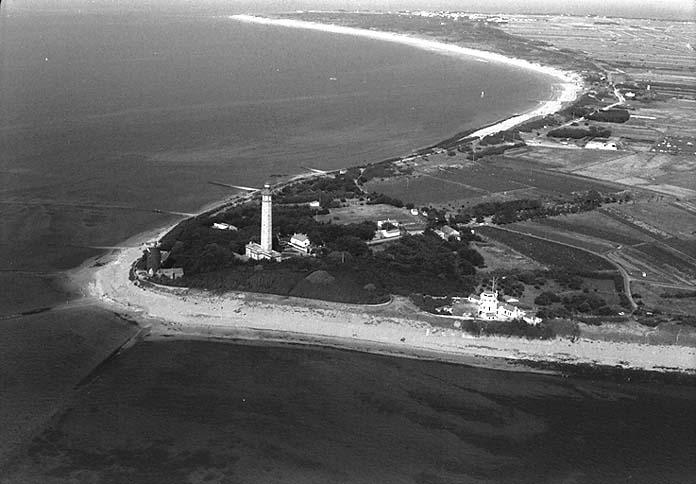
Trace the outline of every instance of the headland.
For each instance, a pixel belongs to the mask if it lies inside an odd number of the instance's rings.
[[[407,298],[397,297],[378,305],[354,305],[290,297],[238,292],[217,294],[204,290],[135,283],[128,277],[133,262],[141,256],[143,243],[159,241],[172,227],[130,239],[131,249],[126,249],[104,256],[96,267],[87,264],[73,274],[73,280],[82,287],[86,296],[93,297],[118,312],[130,315],[149,328],[150,338],[201,338],[256,341],[327,346],[404,357],[421,358],[496,368],[532,370],[525,362],[570,365],[592,365],[662,372],[695,373],[696,369],[696,350],[689,346],[645,344],[634,341],[643,334],[640,328],[621,329],[634,336],[626,341],[603,338],[600,331],[597,338],[561,338],[542,340],[509,337],[474,335],[451,328],[451,321],[420,311]],[[499,62],[551,76],[559,81],[556,97],[527,112],[466,134],[467,140],[495,135],[531,120],[551,115],[575,100],[582,91],[583,83],[579,75],[494,53],[399,34],[288,19],[275,19],[247,16],[232,16],[237,21],[310,29],[400,43],[446,55],[475,57],[487,62]],[[205,211],[216,211],[223,207],[209,207]],[[607,333],[616,332],[616,328],[607,328]],[[402,161],[412,156],[408,155],[395,160]],[[241,196],[237,203],[249,199]]]

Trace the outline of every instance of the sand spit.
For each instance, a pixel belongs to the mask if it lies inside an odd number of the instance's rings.
[[[204,291],[181,288],[142,288],[128,279],[130,265],[142,253],[139,246],[109,255],[110,262],[100,266],[86,266],[73,273],[74,281],[82,285],[85,296],[96,298],[112,310],[129,315],[142,324],[151,326],[152,337],[215,338],[320,345],[394,356],[429,359],[496,368],[510,367],[506,362],[525,361],[607,365],[642,370],[696,373],[696,348],[680,346],[664,346],[585,340],[572,341],[561,339],[546,341],[499,337],[476,337],[456,329],[434,328],[427,321],[434,316],[409,312],[398,300],[386,305],[369,307],[257,294],[235,293],[216,295]]]
[[[482,128],[467,137],[482,137],[504,131],[531,119],[551,114],[560,110],[564,104],[574,101],[583,89],[583,83],[581,77],[576,73],[565,71],[555,68],[534,63],[521,59],[509,57],[497,53],[468,48],[452,44],[396,33],[349,27],[290,19],[278,19],[247,15],[232,15],[230,19],[243,22],[319,31],[345,35],[358,36],[378,40],[402,44],[444,55],[472,58],[483,61],[503,64],[547,75],[558,81],[555,97],[527,112],[513,116],[493,125]]]

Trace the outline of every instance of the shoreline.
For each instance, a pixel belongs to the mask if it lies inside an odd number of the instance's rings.
[[[397,357],[405,357],[503,370],[550,373],[559,373],[553,367],[593,367],[600,371],[604,367],[616,370],[641,371],[689,376],[696,375],[696,348],[675,345],[667,346],[580,339],[574,342],[565,339],[533,340],[495,336],[475,336],[456,329],[432,326],[427,320],[438,317],[408,312],[401,299],[380,307],[352,307],[338,303],[253,293],[228,293],[221,296],[198,290],[182,288],[148,289],[137,286],[128,278],[130,265],[140,253],[139,246],[110,255],[114,260],[97,267],[86,264],[71,274],[71,280],[82,287],[85,296],[93,298],[112,311],[127,315],[149,330],[148,338],[236,340],[329,347]],[[151,238],[154,230],[144,234]]]
[[[78,268],[68,273],[70,284],[86,297],[94,298],[113,311],[126,314],[136,319],[139,325],[150,330],[150,338],[208,339],[231,341],[252,341],[258,343],[312,345],[400,357],[406,357],[504,370],[540,372],[541,365],[608,367],[671,374],[696,375],[696,349],[682,346],[662,346],[592,340],[531,340],[490,336],[478,337],[449,328],[433,327],[428,322],[433,316],[410,311],[399,301],[376,307],[359,306],[254,293],[230,293],[220,296],[202,291],[179,288],[144,289],[128,279],[132,262],[138,258],[145,243],[158,240],[177,225],[178,222],[130,237],[123,245],[133,247],[109,252],[86,261]],[[232,16],[236,20],[281,25],[355,35],[402,43],[436,52],[480,57],[545,73],[565,82],[555,98],[527,113],[513,116],[476,130],[467,137],[482,136],[501,131],[532,118],[559,110],[564,103],[573,101],[582,88],[577,75],[488,52],[397,34],[291,20],[277,20],[246,16]],[[204,205],[197,214],[215,211],[247,197],[241,194]]]
[[[228,16],[229,19],[241,22],[309,30],[367,38],[406,45],[442,55],[477,59],[486,63],[496,63],[544,74],[557,80],[553,87],[560,87],[560,92],[554,88],[554,96],[540,105],[521,114],[517,114],[476,130],[469,134],[466,138],[481,138],[507,130],[532,119],[552,114],[562,109],[564,104],[573,102],[584,88],[584,83],[578,73],[542,65],[492,52],[469,48],[430,39],[392,32],[379,31],[292,19],[282,19],[241,14]]]

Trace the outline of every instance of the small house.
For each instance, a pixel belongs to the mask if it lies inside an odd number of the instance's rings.
[[[218,230],[233,231],[237,231],[238,229],[236,226],[229,224],[221,222],[219,223],[214,223],[212,224],[212,228]]]
[[[289,243],[291,247],[301,252],[308,253],[311,247],[311,243],[310,240],[306,234],[299,233],[295,233],[291,238]]]
[[[157,271],[156,275],[162,277],[169,278],[167,279],[175,280],[180,278],[184,276],[184,272],[183,268],[162,268]]]
[[[377,238],[390,238],[399,237],[401,233],[400,223],[397,221],[389,219],[377,221],[377,227],[378,229],[375,234]]]

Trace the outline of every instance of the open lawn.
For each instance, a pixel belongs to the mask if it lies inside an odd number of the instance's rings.
[[[365,202],[362,204],[351,204],[345,207],[332,208],[329,214],[315,216],[316,220],[323,223],[328,222],[339,224],[359,223],[366,220],[373,221],[391,219],[403,223],[424,223],[426,218],[419,215],[412,215],[408,209],[404,208],[398,208],[390,205],[380,204],[369,205]]]
[[[461,200],[482,195],[488,195],[488,191],[470,187],[466,184],[452,179],[447,175],[443,177],[438,175],[423,174],[416,176],[408,176],[388,179],[381,181],[371,181],[364,185],[367,191],[375,191],[419,206],[442,203],[455,200]]]

